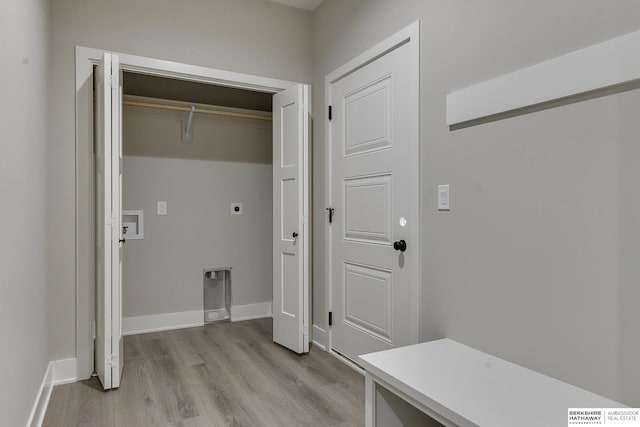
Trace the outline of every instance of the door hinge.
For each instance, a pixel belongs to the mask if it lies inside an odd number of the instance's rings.
[[[330,104],[328,107],[328,118],[330,122],[332,119],[332,107]]]
[[[332,326],[332,311],[328,312],[328,325],[331,326]]]
[[[118,367],[118,357],[116,354],[112,354],[107,357],[107,363],[108,367]]]
[[[328,218],[330,225],[333,221],[333,217],[335,209],[331,207],[326,208],[326,209],[329,213]]]

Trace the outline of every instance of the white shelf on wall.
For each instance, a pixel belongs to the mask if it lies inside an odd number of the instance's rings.
[[[122,218],[123,236],[126,240],[138,240],[144,238],[144,231],[143,210],[123,210],[122,214]]]
[[[594,91],[614,87],[640,79],[640,30],[531,66],[448,94],[446,98],[446,122],[448,126],[455,126],[463,123]]]

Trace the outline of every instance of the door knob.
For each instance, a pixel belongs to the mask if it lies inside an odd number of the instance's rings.
[[[393,243],[393,246],[395,250],[398,250],[402,252],[406,251],[407,247],[405,240],[400,240]]]
[[[120,243],[124,244],[126,241],[126,239],[122,238],[124,239],[120,239],[119,242]]]
[[[294,232],[293,231],[292,236],[294,239],[298,237],[298,233],[297,232]]]

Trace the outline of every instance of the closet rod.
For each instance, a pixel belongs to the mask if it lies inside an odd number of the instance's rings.
[[[236,117],[272,121],[272,114],[268,113],[264,115],[253,114],[211,109],[207,109],[196,107],[195,112],[214,115]],[[159,103],[128,100],[124,99],[122,104],[126,105],[144,107],[161,109],[187,112],[191,111],[191,106],[181,106]]]

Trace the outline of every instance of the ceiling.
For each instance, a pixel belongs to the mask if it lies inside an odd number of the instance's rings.
[[[311,11],[315,10],[324,0],[270,0],[270,1],[294,7]]]
[[[262,111],[272,111],[272,94],[241,89],[214,85],[162,77],[125,72],[123,80],[123,92],[127,95],[131,95],[194,103]]]

